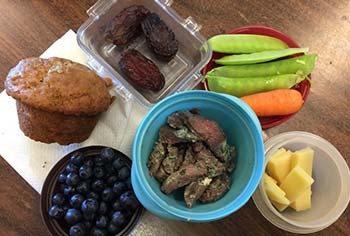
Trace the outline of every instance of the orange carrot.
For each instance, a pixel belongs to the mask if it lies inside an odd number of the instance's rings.
[[[280,89],[271,91],[268,92],[258,93],[242,97],[240,98],[247,103],[258,116],[267,116],[284,115],[288,115],[296,112],[300,110],[303,104],[302,95],[297,90],[291,89]]]

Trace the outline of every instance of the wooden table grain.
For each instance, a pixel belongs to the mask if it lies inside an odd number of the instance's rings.
[[[202,26],[201,33],[207,37],[225,32],[233,28],[248,25],[266,25],[280,30],[291,36],[302,46],[309,46],[311,52],[318,53],[319,57],[313,76],[313,82],[309,98],[301,111],[287,122],[267,131],[268,135],[272,136],[285,131],[302,130],[317,134],[332,142],[339,150],[350,165],[350,96],[350,0],[320,0],[316,1],[288,0],[281,1],[269,0],[262,1],[258,0],[174,0],[173,7],[184,17],[191,16]],[[86,10],[94,4],[95,0],[1,0],[0,15],[0,91],[3,91],[3,81],[9,69],[15,65],[22,58],[40,55],[48,46],[69,29],[77,30],[82,23],[87,19]],[[291,234],[274,227],[259,212],[251,199],[247,204],[234,214],[216,222],[196,224],[163,220],[146,212],[138,226],[131,235],[167,235],[171,236],[180,235],[201,236],[224,235],[287,235]],[[39,209],[39,196],[0,156],[0,235],[33,235],[37,236],[49,235],[41,220]],[[348,207],[338,221],[328,228],[318,233],[320,235],[350,235],[350,211]]]

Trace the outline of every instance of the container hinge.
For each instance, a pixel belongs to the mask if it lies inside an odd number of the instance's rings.
[[[87,14],[92,17],[98,17],[100,15],[113,5],[117,0],[108,0],[110,1],[102,0],[98,0],[94,5],[87,10]]]
[[[192,18],[194,17],[188,16],[190,17],[186,18],[182,24],[185,28],[187,28],[190,32],[194,34],[195,33],[200,30],[202,26],[200,24],[196,23],[196,21]]]
[[[172,5],[173,1],[174,0],[156,0],[159,2],[163,5],[169,7]]]

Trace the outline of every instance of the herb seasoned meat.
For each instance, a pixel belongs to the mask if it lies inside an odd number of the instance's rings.
[[[202,117],[198,109],[191,109],[193,110],[175,112],[168,117],[167,124],[161,127],[159,133],[159,140],[155,145],[154,151],[150,155],[149,166],[151,175],[156,177],[157,180],[162,183],[161,187],[161,191],[166,194],[170,194],[176,189],[184,187],[184,199],[188,208],[191,208],[198,199],[203,203],[215,201],[220,198],[226,193],[230,186],[230,179],[229,175],[232,171],[234,167],[234,161],[235,151],[234,147],[227,144],[227,140],[225,135],[219,126],[215,121]],[[160,157],[157,151],[162,143],[165,154]],[[156,173],[153,169],[157,169]]]
[[[165,148],[163,144],[159,142],[158,141],[155,145],[153,150],[148,160],[147,167],[149,168],[150,174],[151,176],[155,176],[166,154],[166,152]]]
[[[191,183],[185,187],[184,196],[185,201],[188,208],[191,208],[194,203],[199,199],[210,184],[212,180],[212,178],[206,177],[201,177]]]
[[[222,197],[229,189],[231,182],[230,184],[230,180],[227,174],[223,174],[223,175],[217,177],[213,179],[213,180],[203,194],[199,199],[200,201],[204,203],[211,202],[215,201]]]
[[[165,194],[169,194],[175,190],[188,184],[200,177],[206,175],[207,171],[205,164],[203,161],[199,161],[201,162],[196,162],[195,164],[191,164],[175,172],[168,177],[167,178],[163,183],[161,187],[161,189]]]

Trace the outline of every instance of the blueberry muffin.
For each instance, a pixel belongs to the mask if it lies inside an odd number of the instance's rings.
[[[95,126],[101,113],[107,110],[113,99],[109,94],[106,82],[94,72],[85,66],[65,59],[53,57],[48,59],[36,58],[29,58],[21,60],[15,67],[10,70],[5,82],[5,88],[8,95],[13,97],[16,101],[20,128],[26,136],[34,140],[46,143],[52,143],[56,142],[63,145],[82,142],[89,137]]]

